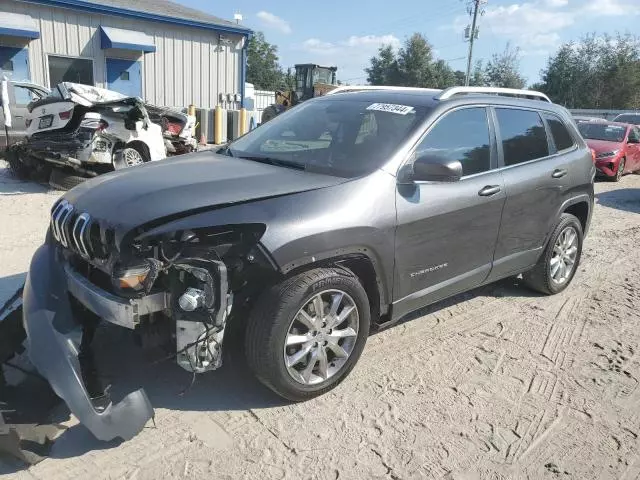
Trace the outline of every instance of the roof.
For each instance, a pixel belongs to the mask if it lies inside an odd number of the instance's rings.
[[[45,5],[86,11],[96,13],[124,16],[195,27],[212,29],[244,35],[249,35],[253,32],[248,28],[227,20],[166,0],[37,0],[22,0]]]

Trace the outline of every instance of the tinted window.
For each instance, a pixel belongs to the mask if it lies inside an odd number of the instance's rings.
[[[536,159],[545,157],[549,155],[548,144],[544,125],[540,116],[537,112],[525,110],[509,109],[502,109],[498,108],[496,111],[500,133],[502,140],[504,159],[505,166],[514,165]]]
[[[337,95],[303,103],[255,129],[229,145],[229,151],[233,156],[256,161],[269,162],[315,172],[348,177],[358,176],[369,173],[382,166],[420,124],[429,110],[425,106],[406,104],[392,104],[350,99]]]
[[[418,155],[431,154],[453,160],[459,160],[463,167],[463,175],[470,175],[490,170],[490,142],[488,122],[485,108],[468,108],[449,113],[436,124],[418,147]]]
[[[632,128],[629,134],[629,139],[630,139],[637,143],[638,142],[640,142],[640,130],[637,128]]]
[[[548,114],[544,114],[550,128],[557,150],[560,151],[573,147],[575,143],[568,130],[561,120],[554,115]]]
[[[93,64],[92,60],[86,59],[62,57],[54,56],[50,55],[48,58],[49,62],[49,70],[50,86],[53,87],[62,82],[70,82],[90,85],[94,85],[93,74]]]

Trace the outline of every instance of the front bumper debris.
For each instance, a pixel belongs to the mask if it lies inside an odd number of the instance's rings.
[[[143,389],[128,394],[119,404],[110,403],[104,408],[96,408],[92,402],[83,379],[78,354],[78,344],[72,339],[80,326],[74,319],[69,300],[67,277],[61,262],[56,259],[55,247],[47,243],[38,249],[33,257],[24,290],[23,299],[23,320],[28,339],[28,347],[30,359],[39,372],[48,380],[56,394],[64,400],[73,414],[100,440],[107,441],[117,438],[130,439],[140,432],[147,422],[154,417],[154,411]]]

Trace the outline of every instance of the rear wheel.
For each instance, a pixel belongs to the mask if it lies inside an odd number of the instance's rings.
[[[547,245],[542,255],[533,269],[523,275],[524,284],[537,291],[549,295],[561,292],[570,284],[576,272],[581,256],[583,241],[583,233],[581,223],[574,215],[563,213],[555,227]]]
[[[270,105],[263,110],[261,119],[261,123],[263,124],[274,118],[278,115],[278,111],[274,105]]]
[[[49,185],[55,189],[64,190],[69,190],[82,183],[89,179],[88,177],[84,177],[69,173],[65,171],[58,168],[54,168],[51,172],[49,180]]]
[[[137,146],[128,146],[114,156],[114,169],[118,170],[135,166],[141,165],[150,160],[146,152],[141,148]]]
[[[248,364],[260,381],[284,398],[295,401],[301,401],[323,394],[338,385],[349,373],[361,355],[369,333],[370,319],[370,308],[366,292],[356,277],[347,271],[336,269],[317,269],[294,276],[271,288],[262,295],[249,316],[245,338],[245,347]]]

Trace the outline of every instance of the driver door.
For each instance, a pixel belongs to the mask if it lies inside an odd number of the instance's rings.
[[[640,170],[640,129],[637,127],[632,127],[629,133],[627,146],[628,158],[627,157],[628,166],[627,168],[631,171],[636,171]]]
[[[407,185],[398,185],[396,194],[397,220],[393,318],[399,318],[411,311],[446,297],[479,285],[487,278],[491,270],[500,225],[502,209],[506,198],[502,176],[497,170],[497,152],[493,130],[490,124],[487,108],[480,106],[459,108],[443,115],[426,134],[417,147],[416,156],[425,153],[460,161],[463,166],[463,176],[458,182],[417,182]]]

